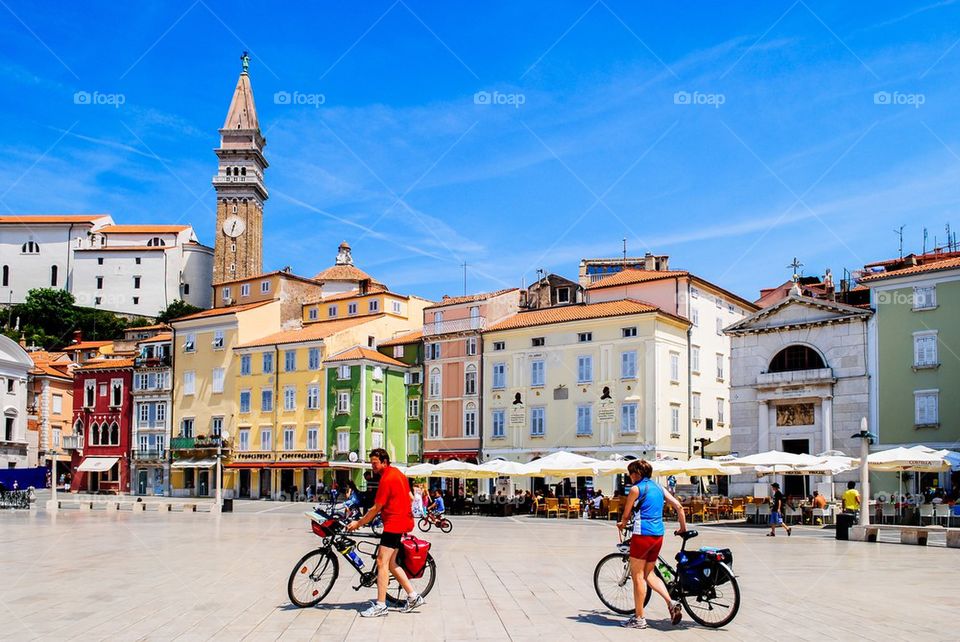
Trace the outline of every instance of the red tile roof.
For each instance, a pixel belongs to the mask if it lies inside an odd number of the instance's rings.
[[[75,251],[89,252],[108,251],[164,251],[176,249],[176,245],[160,246],[134,245],[127,245],[123,246],[105,246],[89,248],[74,248]]]
[[[334,265],[320,272],[314,276],[314,280],[323,281],[328,281],[332,280],[339,281],[355,281],[368,280],[373,281],[373,278],[368,274],[352,265]]]
[[[237,346],[239,348],[248,348],[322,340],[337,333],[372,320],[382,318],[384,314],[379,314],[313,323],[298,329],[283,331]]]
[[[939,271],[960,268],[960,257],[956,257],[939,261],[933,261],[923,264],[895,270],[868,275],[859,279],[859,283],[868,282],[872,282],[887,278],[892,278]]]
[[[270,272],[264,273],[244,278],[220,281],[214,284],[215,286],[228,285],[236,283],[252,282],[265,279],[269,277],[276,276],[297,280],[318,285],[321,284],[313,279],[295,274],[284,270],[278,270]]]
[[[109,339],[108,341],[84,341],[76,343],[72,343],[63,349],[70,352],[81,350],[79,351],[97,349],[106,345],[114,343]]]
[[[408,365],[385,355],[375,350],[359,346],[355,346],[327,358],[325,362],[329,363],[360,360],[366,360],[393,366],[404,367],[409,367]]]
[[[507,288],[496,291],[456,297],[445,296],[438,302],[424,309],[430,309],[459,304],[478,301],[482,301],[514,291],[518,291],[518,288]]]
[[[173,337],[172,332],[162,332],[150,337],[145,339],[141,339],[137,341],[138,344],[145,343],[149,343],[167,341],[171,341]]]
[[[105,234],[145,234],[178,233],[191,228],[187,225],[110,225],[99,229],[98,232]]]
[[[174,319],[170,323],[175,323],[188,320],[231,314],[241,312],[266,305],[275,301],[273,299],[251,303],[205,310]]]
[[[659,313],[687,324],[687,320],[664,312],[654,305],[631,299],[613,301],[589,304],[580,304],[523,312],[517,314],[487,328],[486,332],[505,330],[567,322],[646,313]]]
[[[423,330],[421,329],[378,343],[378,347],[385,347],[410,344],[419,342],[423,337]]]
[[[131,359],[120,358],[114,359],[104,359],[90,360],[77,369],[85,371],[94,370],[132,368],[135,362]]]
[[[91,215],[16,215],[0,216],[0,224],[60,224],[83,223],[92,223],[100,219],[109,216],[105,214],[95,214]]]
[[[682,270],[668,270],[664,271],[650,270],[640,270],[628,268],[592,283],[587,286],[587,289],[594,289],[632,284],[679,277],[689,276],[689,272]]]

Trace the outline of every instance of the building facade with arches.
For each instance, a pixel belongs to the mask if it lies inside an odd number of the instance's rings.
[[[22,347],[5,335],[0,335],[0,396],[2,403],[3,425],[0,429],[0,468],[25,468],[29,466],[36,466],[36,444],[29,444],[27,429],[27,394],[28,372],[33,368],[33,362]]]
[[[741,456],[772,450],[814,454],[834,449],[855,457],[859,454],[859,440],[852,437],[860,430],[860,420],[869,412],[868,346],[867,323],[873,313],[868,309],[802,296],[795,292],[779,302],[749,316],[725,329],[732,342],[731,377],[731,407],[732,411],[731,452]],[[806,495],[813,490],[811,483],[831,481],[820,477],[785,476],[780,482],[787,495]],[[754,495],[755,474],[732,477],[729,491],[734,494]],[[836,484],[855,478],[856,472],[835,476],[832,481]],[[765,484],[773,481],[773,477],[759,480]]]

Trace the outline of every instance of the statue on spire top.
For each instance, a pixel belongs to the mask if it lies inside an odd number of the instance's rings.
[[[249,68],[250,58],[247,51],[243,51],[243,52],[240,58],[242,65],[242,73],[247,74]]]

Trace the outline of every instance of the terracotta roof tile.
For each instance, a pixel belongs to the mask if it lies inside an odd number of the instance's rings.
[[[507,288],[496,291],[457,297],[450,297],[446,295],[438,302],[424,309],[429,309],[477,301],[482,301],[514,291],[518,291],[518,288]]]
[[[0,216],[0,224],[59,224],[82,223],[92,223],[98,220],[110,216],[105,214],[95,214],[91,215],[16,215]]]
[[[138,344],[145,343],[149,343],[167,341],[171,341],[173,337],[172,332],[161,332],[149,338],[143,339],[137,341]]]
[[[64,363],[62,369],[53,365],[49,362],[42,362],[35,364],[34,368],[30,371],[34,376],[42,375],[65,379],[72,379],[72,375],[66,367],[68,364]]]
[[[960,268],[960,257],[956,257],[939,261],[934,261],[911,267],[868,275],[859,279],[859,283],[868,282],[872,282],[887,278],[892,278],[952,269]]]
[[[213,284],[217,286],[262,280],[268,277],[277,276],[293,279],[318,285],[321,284],[311,278],[302,276],[283,270],[277,270],[243,278],[221,281]]]
[[[378,343],[378,347],[385,347],[410,344],[419,342],[423,337],[423,330],[421,329]]]
[[[339,332],[372,320],[382,318],[384,314],[379,314],[328,321],[319,322],[307,325],[302,328],[275,333],[259,339],[237,346],[239,348],[247,348],[321,340]]]
[[[327,281],[332,280],[347,281],[374,280],[370,275],[352,265],[334,265],[316,274],[313,278],[319,281]]]
[[[404,367],[409,367],[408,365],[385,355],[375,350],[360,346],[356,346],[331,356],[326,359],[327,363],[361,360],[366,360],[393,366]]]
[[[587,289],[594,289],[640,283],[663,279],[680,277],[689,275],[688,271],[678,270],[668,270],[664,271],[648,270],[640,270],[628,268],[592,283],[587,286]]]
[[[129,332],[132,331],[161,330],[169,330],[170,326],[161,322],[160,324],[156,324],[143,326],[131,327],[127,328],[124,330]]]
[[[131,359],[117,358],[119,359],[95,359],[87,362],[77,369],[85,371],[93,370],[132,368],[135,362]]]
[[[90,248],[74,248],[74,251],[83,252],[114,251],[166,251],[176,249],[177,245],[158,246],[136,245],[126,245],[122,246],[106,246]]]
[[[266,305],[275,301],[273,298],[269,300],[261,301],[232,306],[216,308],[205,310],[171,320],[171,323],[176,323],[181,321],[192,320],[201,318],[212,317],[240,312]]]
[[[79,350],[87,350],[98,349],[106,345],[113,344],[112,339],[107,341],[84,341],[76,343],[72,343],[63,349],[71,352]]]
[[[186,230],[191,227],[187,225],[108,225],[98,230],[99,233],[108,234],[127,234],[178,233]]]
[[[531,311],[521,312],[487,328],[486,332],[521,328],[592,319],[621,316],[635,314],[658,313],[689,323],[688,321],[664,312],[654,305],[631,299],[613,301],[589,304],[579,304]]]

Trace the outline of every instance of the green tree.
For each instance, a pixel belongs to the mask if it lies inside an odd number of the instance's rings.
[[[166,308],[158,313],[157,318],[157,323],[167,323],[174,319],[201,311],[202,308],[197,307],[178,299],[169,304]]]

